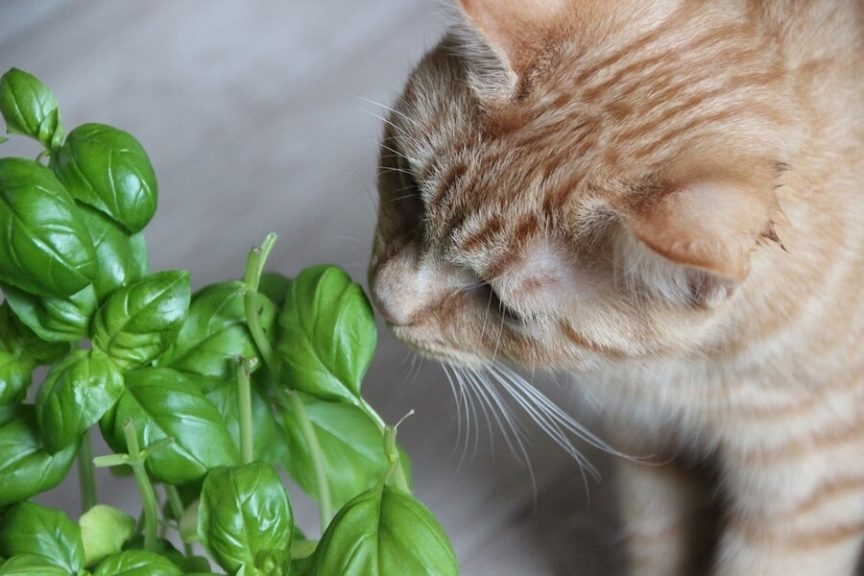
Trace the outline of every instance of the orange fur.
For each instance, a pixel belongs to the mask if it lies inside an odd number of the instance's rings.
[[[604,400],[616,441],[645,453],[669,455],[675,484],[684,481],[688,462],[711,460],[729,520],[717,539],[711,575],[851,575],[864,534],[864,301],[864,45],[864,6],[856,0],[729,0],[624,0],[618,2],[579,0],[462,0],[464,18],[417,67],[390,117],[382,145],[379,222],[369,271],[373,298],[399,338],[427,354],[450,363],[478,367],[496,359],[577,374],[581,387]],[[694,507],[675,503],[679,490],[632,478],[622,498],[628,534],[687,531]],[[634,574],[694,574],[682,538],[631,538]]]

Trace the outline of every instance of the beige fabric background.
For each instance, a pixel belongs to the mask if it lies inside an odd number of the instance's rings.
[[[312,263],[331,262],[342,265],[356,278],[363,280],[375,215],[375,163],[380,111],[366,99],[391,104],[414,61],[437,40],[446,23],[442,5],[434,0],[334,0],[318,2],[262,0],[0,0],[0,70],[15,66],[35,73],[56,92],[67,128],[89,120],[110,123],[136,134],[152,157],[160,182],[160,208],[148,231],[153,269],[190,268],[196,286],[240,275],[247,250],[272,230],[282,236],[269,265],[289,275]],[[418,412],[402,428],[401,439],[413,458],[418,494],[440,519],[452,539],[466,576],[549,575],[621,575],[613,526],[609,479],[590,484],[590,497],[574,462],[536,431],[529,440],[534,475],[505,449],[500,434],[491,440],[484,420],[464,459],[457,441],[456,407],[442,370],[429,361],[414,375],[405,349],[382,331],[379,355],[365,385],[371,401],[392,423],[413,408]],[[133,485],[99,474],[102,499],[129,508],[138,507]],[[43,498],[76,513],[77,487],[71,486]],[[299,497],[294,503],[305,525],[314,533],[316,513]],[[36,148],[6,143],[2,154],[36,155]],[[545,390],[562,399],[567,390],[548,385]]]

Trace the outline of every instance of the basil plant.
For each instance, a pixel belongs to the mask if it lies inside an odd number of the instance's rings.
[[[360,286],[336,266],[316,266],[289,278],[263,270],[276,236],[251,251],[243,277],[191,291],[187,270],[151,271],[143,232],[157,210],[158,185],[148,154],[133,136],[114,127],[90,123],[65,131],[55,97],[35,76],[13,68],[0,79],[0,107],[8,132],[35,139],[44,149],[37,159],[0,157],[0,389],[0,576],[229,574],[247,576],[371,576],[456,575],[457,565],[449,540],[432,514],[412,494],[409,462],[396,441],[395,428],[384,423],[363,398],[360,387],[377,345],[373,312]],[[137,518],[99,502],[93,474],[105,467],[136,485],[143,506]],[[79,473],[82,515],[75,519],[30,499],[63,483],[75,461]],[[285,476],[319,503],[321,539],[308,538],[295,522]],[[91,435],[99,433],[113,452],[94,455]]]

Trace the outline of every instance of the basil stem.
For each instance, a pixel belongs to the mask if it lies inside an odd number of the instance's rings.
[[[192,546],[187,542],[179,528],[180,523],[184,512],[182,501],[178,491],[176,487],[170,484],[165,484],[165,492],[172,516],[177,523],[178,533],[180,533],[184,549],[184,554],[187,556],[192,556],[193,552]]]
[[[133,421],[129,420],[123,427],[130,459],[129,464],[132,468],[141,497],[144,517],[144,549],[150,551],[157,551],[157,537],[158,521],[157,512],[158,508],[156,494],[145,468],[144,461],[139,445]]]
[[[97,491],[95,481],[95,471],[93,461],[93,455],[92,446],[89,429],[83,433],[78,453],[78,467],[81,501],[82,513],[86,512],[97,504]]]
[[[384,441],[385,447],[385,452],[390,463],[390,467],[386,473],[384,483],[392,485],[406,493],[411,495],[411,489],[401,463],[401,459],[396,441],[396,427],[392,426],[386,426]]]
[[[267,368],[273,376],[278,378],[279,372],[279,365],[270,342],[261,326],[256,304],[259,282],[267,259],[278,238],[276,234],[270,233],[265,239],[261,247],[252,249],[248,256],[244,279],[246,290],[244,301],[247,325],[253,340]]]
[[[323,453],[317,435],[307,414],[303,403],[298,394],[294,392],[289,392],[288,397],[292,410],[297,418],[309,447],[314,468],[319,499],[319,511],[322,534],[328,525],[333,515],[333,508]]]
[[[238,392],[239,416],[239,431],[241,456],[243,464],[248,464],[254,461],[253,432],[252,412],[251,401],[250,368],[248,359],[242,357],[238,359],[238,365],[236,369]]]

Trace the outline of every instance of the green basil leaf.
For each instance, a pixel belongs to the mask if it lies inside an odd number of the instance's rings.
[[[315,431],[321,449],[334,507],[338,509],[359,494],[378,484],[388,469],[389,463],[384,450],[384,437],[378,427],[361,409],[349,404],[323,401],[301,394],[306,413]],[[297,417],[289,406],[283,414],[282,425],[286,432],[289,474],[307,494],[317,499],[318,494],[313,457]]]
[[[285,378],[296,389],[326,399],[346,399],[355,403],[359,403],[361,382],[374,354],[376,342],[376,330],[371,307],[360,286],[352,281],[344,271],[334,266],[319,266],[304,270],[290,285],[279,319],[280,334],[277,350],[284,360],[286,369]]]
[[[269,464],[257,462],[231,468],[220,467],[211,470],[203,484],[198,512],[198,533],[202,543],[222,567],[230,572],[236,572],[243,565],[254,566],[259,553],[290,550],[293,526],[293,516],[287,493],[276,470]]]
[[[387,486],[379,486],[362,494],[347,504],[332,521],[322,537],[306,573],[310,576],[329,576],[337,574],[373,574],[383,576],[445,576],[458,574],[457,562],[449,540],[437,521],[424,505],[408,494]]]
[[[156,177],[148,156],[142,146],[131,134],[110,126],[92,123],[79,126],[70,132],[63,146],[53,153],[50,165],[75,199],[89,205],[111,217],[131,233],[137,233],[147,225],[155,213],[158,193]]]
[[[31,361],[16,356],[0,348],[0,406],[7,406],[16,405],[23,401],[32,379],[32,374],[34,367]]]
[[[49,170],[36,162],[18,158],[1,158],[0,163],[0,233],[4,239],[0,246],[0,281],[36,295],[60,298],[72,295],[86,287],[96,270],[95,252],[89,235],[68,192]]]
[[[227,282],[209,286],[193,296],[188,316],[173,345],[160,360],[160,364],[172,367],[176,370],[224,379],[232,379],[237,365],[237,357],[254,358],[258,353],[247,330],[244,304],[245,288],[242,282]],[[266,297],[259,295],[257,307],[264,332],[270,332],[275,321],[276,308]]]
[[[54,487],[64,479],[71,466],[78,447],[73,445],[53,455],[44,450],[41,440],[37,433],[37,426],[32,406],[21,406],[15,419],[11,420],[0,426],[0,487],[0,507],[24,500]]]
[[[7,556],[22,554],[30,554],[41,556],[74,575],[83,567],[84,550],[79,527],[68,518],[62,511],[41,506],[31,502],[22,502],[9,509],[3,516],[0,525],[0,554]]]
[[[93,285],[91,284],[75,294],[62,298],[40,297],[32,295],[11,286],[2,286],[10,307],[20,320],[41,339],[50,342],[75,342],[89,337],[91,321],[96,311],[98,304]]]
[[[82,204],[79,208],[80,214],[89,232],[95,249],[98,262],[97,273],[93,280],[97,297],[101,299],[117,288],[131,283],[146,275],[148,266],[148,255],[143,233],[130,235],[102,213]]]
[[[31,360],[36,364],[51,364],[66,356],[71,346],[67,343],[49,342],[41,339],[14,314],[8,303],[4,302],[0,307],[0,346],[14,354]]]
[[[251,389],[251,397],[254,459],[266,461],[278,465],[283,464],[286,460],[286,452],[283,434],[269,404],[259,389],[259,384],[253,383]],[[215,385],[205,392],[207,398],[217,409],[221,415],[227,427],[235,446],[239,447],[239,400],[237,383],[232,380],[226,381],[215,381]]]
[[[183,571],[168,559],[155,553],[143,550],[129,550],[109,556],[103,560],[97,565],[94,576],[182,576]]]
[[[200,556],[196,556],[186,557],[174,547],[172,543],[165,539],[159,538],[156,542],[154,549],[148,552],[155,553],[168,560],[178,567],[185,573],[191,573],[208,572],[210,568],[210,563],[207,559]],[[139,534],[135,536],[124,545],[124,550],[143,550],[144,540],[143,534]],[[195,489],[196,495],[200,492],[200,486]]]
[[[254,567],[245,564],[238,573],[237,576],[242,576],[243,574],[260,574],[264,576],[289,576],[292,572],[291,560],[291,555],[290,551],[284,550],[270,550],[259,553],[256,557],[256,562]],[[258,569],[257,573],[253,571]]]
[[[56,100],[53,94],[34,76],[13,67],[0,78],[0,111],[7,125],[7,132],[23,134],[37,139],[48,149],[56,147],[63,138],[63,129]]]
[[[126,390],[109,416],[112,421],[114,441],[126,451],[122,425],[133,420],[142,448],[168,438],[174,439],[172,443],[152,451],[147,458],[147,466],[155,478],[171,484],[182,484],[202,479],[211,467],[237,464],[240,458],[220,413],[196,387],[179,373],[167,368],[137,370],[126,374]]]
[[[94,424],[117,402],[124,389],[123,376],[119,368],[107,357],[92,356],[86,351],[82,350],[74,353],[53,368],[44,381],[37,395],[35,403],[37,419],[47,451],[54,453],[78,441],[80,435]]]
[[[18,417],[20,405],[5,405],[7,406],[0,405],[0,426],[7,424],[13,420]]]
[[[59,567],[44,557],[31,554],[19,554],[8,559],[0,564],[0,576],[70,576],[69,572],[63,568]]]
[[[184,271],[167,271],[150,275],[132,284],[118,289],[111,293],[96,314],[93,330],[93,347],[113,358],[124,369],[144,366],[162,354],[173,342],[188,313],[190,298],[189,272]]]
[[[292,280],[281,274],[273,272],[264,272],[261,276],[258,288],[258,292],[266,296],[281,309]]]
[[[123,545],[134,533],[136,525],[136,520],[124,512],[110,506],[97,504],[84,513],[79,520],[84,552],[84,565],[90,566],[110,555],[121,552]]]

